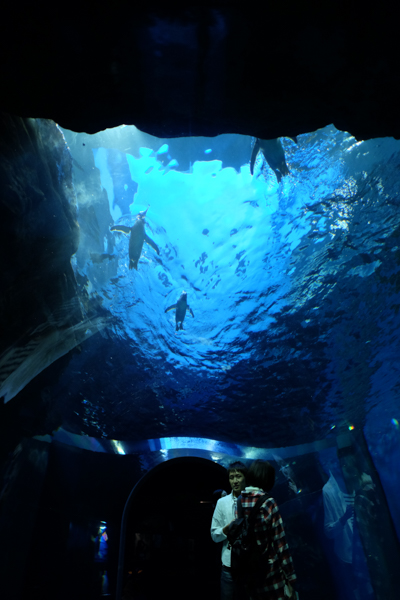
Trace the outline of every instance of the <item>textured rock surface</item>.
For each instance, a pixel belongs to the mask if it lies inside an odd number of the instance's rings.
[[[82,321],[82,314],[77,295],[77,285],[71,263],[71,256],[76,252],[79,241],[75,194],[72,184],[72,162],[62,133],[54,123],[46,120],[25,119],[0,114],[0,186],[2,192],[0,206],[0,266],[1,272],[0,321],[1,336],[0,349],[0,395],[6,400],[44,369],[78,344],[82,333],[76,329]],[[45,379],[39,376],[33,385],[19,394],[17,404],[10,409],[2,406],[2,438],[16,441],[22,433],[31,434],[59,426],[59,416],[51,412],[51,400],[49,394],[49,384],[66,362],[58,360],[46,373]]]
[[[63,135],[53,122],[41,120],[37,121],[1,115],[0,182],[2,193],[0,225],[0,261],[2,277],[1,312],[2,328],[1,353],[11,344],[36,328],[54,319],[66,326],[76,323],[80,315],[79,308],[72,310],[76,292],[75,278],[70,262],[71,256],[76,252],[79,241],[79,229],[76,217],[75,193],[72,186],[72,163]],[[69,307],[60,313],[67,302]]]
[[[280,3],[251,6],[235,1],[215,0],[198,4],[154,1],[150,5],[124,2],[108,5],[106,11],[83,11],[77,3],[49,11],[47,4],[17,3],[2,20],[1,107],[6,111],[28,117],[50,118],[70,130],[92,132],[126,123],[159,137],[240,133],[266,138],[309,132],[331,123],[361,139],[388,136],[400,137],[396,89],[400,87],[396,23],[390,2],[380,2],[370,11],[362,3]]]

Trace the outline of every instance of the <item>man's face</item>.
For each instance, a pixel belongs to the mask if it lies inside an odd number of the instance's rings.
[[[229,480],[233,493],[235,496],[239,496],[241,492],[245,487],[245,479],[243,474],[238,471],[231,471],[229,474]]]

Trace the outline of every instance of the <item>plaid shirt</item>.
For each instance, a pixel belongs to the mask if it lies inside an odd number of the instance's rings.
[[[277,598],[284,597],[284,591],[285,579],[293,582],[297,579],[294,571],[293,562],[285,536],[282,519],[280,515],[278,507],[274,499],[271,497],[264,502],[257,514],[254,529],[256,535],[257,543],[261,546],[265,547],[265,579],[261,586],[256,587],[257,597],[262,598]],[[241,500],[245,515],[248,516],[252,507],[256,504],[258,498],[265,493],[258,488],[245,488],[249,491],[243,491],[241,495]]]

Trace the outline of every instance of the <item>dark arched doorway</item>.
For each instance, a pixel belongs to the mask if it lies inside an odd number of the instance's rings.
[[[125,508],[122,527],[117,600],[157,600],[161,597],[172,597],[176,600],[187,599],[195,600],[206,597],[210,600],[219,600],[220,546],[212,542],[210,535],[211,520],[214,508],[213,491],[220,488],[228,490],[227,470],[212,461],[197,457],[180,457],[159,464],[143,477],[132,491]]]

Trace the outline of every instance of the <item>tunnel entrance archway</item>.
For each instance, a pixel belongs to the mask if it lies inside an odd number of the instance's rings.
[[[210,533],[211,520],[214,508],[213,501],[213,491],[221,488],[230,491],[226,469],[211,460],[190,456],[171,459],[156,466],[143,476],[131,491],[125,506],[122,520],[118,571],[117,598],[148,600],[170,595],[178,600],[189,597],[202,599],[206,593],[209,600],[219,600],[220,554],[222,548],[211,540]]]

